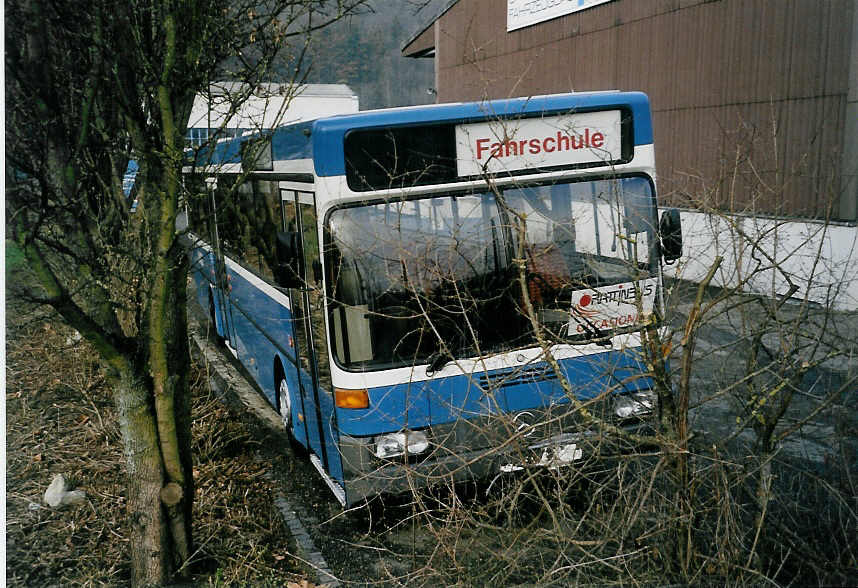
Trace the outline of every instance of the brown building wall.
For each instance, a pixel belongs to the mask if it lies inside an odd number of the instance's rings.
[[[845,132],[850,65],[854,56],[853,22],[856,0],[620,0],[508,33],[506,29],[506,0],[459,0],[421,36],[424,46],[434,37],[438,102],[534,95],[543,93],[613,89],[640,90],[649,93],[653,111],[657,161],[663,200],[682,205],[702,196],[724,208],[794,216],[824,217],[832,197],[836,198],[832,216],[854,221],[857,198],[854,186],[842,194],[842,167],[850,165],[841,155],[856,139]]]

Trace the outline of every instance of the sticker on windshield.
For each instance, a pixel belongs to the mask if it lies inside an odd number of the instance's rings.
[[[606,331],[645,323],[652,313],[655,298],[656,282],[655,277],[635,282],[628,282],[607,286],[577,290],[572,295],[572,304],[569,330],[569,334],[592,335],[602,335]]]

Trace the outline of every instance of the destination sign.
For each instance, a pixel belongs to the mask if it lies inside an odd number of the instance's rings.
[[[489,173],[585,164],[608,164],[622,160],[621,112],[617,110],[603,111],[514,120],[496,120],[456,126],[457,172],[459,176],[471,176]]]

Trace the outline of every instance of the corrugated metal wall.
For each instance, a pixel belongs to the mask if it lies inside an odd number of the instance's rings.
[[[436,61],[439,102],[470,100],[557,92],[614,89],[643,90],[651,96],[654,117],[657,160],[663,201],[684,205],[702,197],[722,208],[792,216],[824,217],[838,191],[849,75],[854,0],[618,0],[510,33],[506,33],[506,0],[461,0],[437,21]]]

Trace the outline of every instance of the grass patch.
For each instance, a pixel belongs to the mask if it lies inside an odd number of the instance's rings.
[[[27,266],[26,258],[22,250],[14,240],[6,239],[5,242],[5,261],[7,273],[22,270]]]

